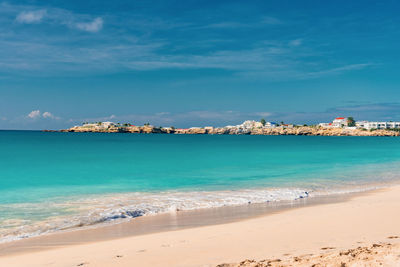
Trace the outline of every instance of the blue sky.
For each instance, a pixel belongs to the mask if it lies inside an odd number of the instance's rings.
[[[331,120],[335,116],[353,116],[357,119],[380,120],[400,120],[399,60],[400,22],[398,1],[287,1],[173,1],[95,0],[4,1],[0,2],[0,129],[22,129],[65,128],[86,121],[110,120],[117,122],[130,122],[139,125],[148,122],[155,125],[184,127],[195,126],[236,124],[246,119],[308,123]]]

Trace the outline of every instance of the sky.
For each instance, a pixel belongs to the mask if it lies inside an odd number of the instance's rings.
[[[109,121],[139,125],[149,123],[158,126],[173,126],[177,127],[234,125],[249,119],[304,124],[330,121],[336,116],[352,116],[357,120],[400,120],[400,47],[400,2],[395,0],[379,1],[323,1],[250,0],[246,1],[200,1],[90,0],[0,1],[0,129],[58,129],[93,121]]]

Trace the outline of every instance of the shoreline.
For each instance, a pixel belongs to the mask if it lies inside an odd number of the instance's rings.
[[[309,191],[304,188],[267,188],[220,191],[196,191],[191,194],[206,193],[208,201],[227,201],[227,196],[238,198],[247,198],[246,202],[242,200],[235,204],[230,199],[226,204],[216,203],[207,207],[201,205],[195,208],[180,207],[170,208],[153,213],[141,211],[140,208],[131,210],[120,211],[110,214],[105,213],[100,217],[91,214],[93,222],[71,225],[68,221],[76,218],[71,216],[48,221],[40,222],[44,225],[64,222],[67,226],[59,228],[51,228],[46,232],[26,232],[21,237],[7,238],[0,243],[0,255],[20,250],[19,248],[28,246],[34,250],[42,242],[58,245],[65,245],[58,241],[59,235],[76,244],[114,239],[128,236],[141,235],[151,233],[227,223],[268,215],[300,207],[325,204],[345,201],[355,196],[365,194],[397,185],[398,181],[387,182],[381,183],[370,183],[362,185],[338,188],[326,191]],[[122,217],[124,213],[140,214],[144,215]],[[109,194],[102,197],[114,199],[119,195]],[[258,195],[253,200],[248,194]],[[196,217],[196,223],[193,222],[192,217]],[[17,249],[7,249],[13,246]],[[80,233],[84,233],[83,240]],[[182,197],[173,195],[169,197]],[[88,216],[83,214],[75,216]],[[285,196],[280,194],[290,194]],[[265,195],[261,198],[260,194]]]
[[[246,205],[241,205],[198,209],[156,214],[132,218],[127,221],[120,221],[101,223],[88,226],[78,227],[74,227],[70,229],[62,230],[16,240],[0,243],[0,257],[12,254],[18,254],[74,244],[74,245],[95,242],[112,240],[129,236],[135,236],[194,228],[214,225],[218,225],[248,220],[304,207],[336,203],[347,201],[354,197],[386,189],[384,188],[378,188],[348,193],[340,193],[328,195],[321,195],[293,200],[286,200],[264,203],[254,203]],[[41,244],[47,244],[45,249]]]
[[[386,238],[381,233],[386,231],[388,235],[400,234],[400,229],[392,226],[396,222],[400,223],[400,216],[393,215],[391,221],[385,218],[393,211],[393,206],[400,207],[395,200],[400,200],[400,186],[394,186],[386,189],[380,189],[369,192],[351,194],[345,199],[316,203],[310,203],[273,212],[243,219],[221,221],[219,224],[207,224],[193,225],[198,218],[193,216],[192,212],[183,212],[193,219],[191,224],[186,220],[181,221],[184,227],[180,228],[175,215],[175,225],[176,229],[126,236],[123,227],[119,229],[121,236],[108,239],[95,239],[88,242],[77,242],[65,237],[75,232],[83,237],[85,231],[98,231],[93,235],[99,237],[99,233],[105,228],[88,229],[68,232],[59,234],[59,243],[38,242],[40,246],[39,250],[32,249],[32,244],[27,244],[28,250],[21,250],[17,253],[4,253],[5,249],[1,249],[0,263],[5,262],[9,266],[22,266],[21,263],[28,259],[32,266],[39,266],[54,258],[55,254],[71,253],[85,262],[96,262],[95,266],[126,266],[123,264],[119,265],[112,254],[121,252],[124,256],[120,261],[139,257],[141,265],[163,266],[162,261],[168,258],[172,266],[195,266],[209,264],[214,265],[225,262],[237,262],[250,258],[261,259],[280,254],[304,254],[312,248],[315,254],[316,245],[327,246],[344,249],[357,244],[361,239],[364,244]],[[202,247],[204,253],[196,253],[190,254],[194,259],[183,264],[178,260],[163,254],[158,250],[172,250],[174,255],[185,253],[185,241],[181,245],[179,239],[190,238],[191,249]],[[331,224],[331,220],[337,223],[341,226],[337,234],[344,236],[348,235],[352,238],[345,237],[341,240],[322,229],[316,228],[312,224],[321,220]],[[250,246],[237,253],[227,252],[225,246],[233,246],[233,250],[238,250],[237,244],[225,243],[232,238],[248,243],[248,238],[253,239]],[[356,235],[347,229],[353,227],[346,222],[358,213],[348,207],[357,208],[357,206],[363,209],[359,216],[354,218],[354,224],[361,223],[360,228],[355,231],[364,230],[363,235]],[[270,251],[262,247],[271,247],[258,238],[259,235],[270,235],[267,240],[281,244]],[[128,247],[133,246],[138,249],[142,243],[144,247],[151,247],[152,256],[141,257],[149,250],[138,252],[142,249],[126,251]],[[82,252],[88,249],[102,250],[106,248],[111,251],[97,256]],[[383,222],[392,227],[383,227],[378,224],[373,214],[377,213],[377,218],[384,211]],[[65,263],[71,260],[62,256],[55,266],[71,266]],[[267,225],[275,224],[284,220],[288,224],[283,224],[277,229],[268,229]],[[168,238],[170,244],[173,240],[176,246],[160,244],[160,239]],[[365,231],[365,224],[373,223],[376,231]],[[210,242],[203,239],[207,236],[217,243],[224,243],[221,248]],[[156,251],[162,254],[161,261],[151,259],[157,255]],[[298,240],[300,235],[308,245],[304,247]],[[345,212],[348,218],[340,219],[340,212]],[[322,216],[321,213],[330,213],[332,219]],[[107,254],[110,258],[103,265],[102,260]],[[292,231],[298,227],[302,227],[304,231]],[[127,222],[111,226],[109,227],[120,227]],[[294,239],[286,231],[298,236]],[[221,251],[221,257],[216,256],[217,251]],[[309,221],[312,225],[305,225],[304,221]],[[367,215],[368,220],[359,220]],[[286,237],[280,240],[279,233]],[[307,241],[312,236],[312,244]],[[393,197],[395,201],[387,202]],[[369,216],[365,211],[371,210]],[[260,251],[255,248],[260,245]],[[285,242],[289,242],[289,248]],[[231,234],[226,236],[227,231]],[[107,230],[102,232],[107,234]],[[47,237],[58,235],[54,234]]]

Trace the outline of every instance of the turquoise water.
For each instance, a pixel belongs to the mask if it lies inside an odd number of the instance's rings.
[[[81,225],[89,225],[97,223],[180,209],[191,209],[295,199],[314,195],[360,190],[385,182],[397,181],[400,157],[400,138],[364,137],[274,136],[188,135],[65,133],[54,133],[19,131],[0,131],[0,241],[31,236]]]

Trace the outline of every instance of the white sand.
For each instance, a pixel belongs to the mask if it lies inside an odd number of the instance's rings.
[[[355,197],[345,202],[303,207],[257,218],[231,223],[143,235],[85,244],[67,246],[44,251],[24,253],[0,257],[0,266],[108,266],[214,266],[218,264],[239,262],[245,259],[274,259],[307,254],[317,254],[341,250],[361,246],[369,246],[374,243],[385,242],[395,243],[397,239],[388,239],[389,236],[400,236],[400,187],[396,186],[389,189]]]

